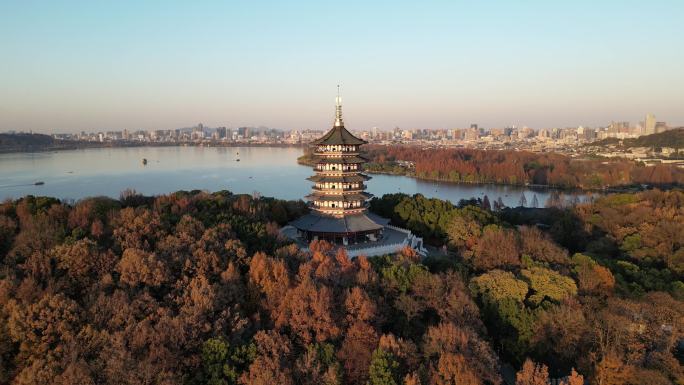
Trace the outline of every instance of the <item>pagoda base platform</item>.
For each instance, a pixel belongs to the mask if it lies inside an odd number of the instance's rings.
[[[350,245],[355,244],[376,241],[382,237],[384,226],[388,224],[389,220],[370,213],[357,214],[340,217],[327,216],[313,212],[300,217],[289,224],[299,230],[299,237],[307,241],[320,240],[324,240],[336,244]]]
[[[415,236],[409,230],[390,225],[389,220],[370,213],[360,215],[365,218],[351,216],[340,218],[325,217],[314,214],[308,214],[292,222],[280,230],[283,235],[295,241],[302,249],[307,250],[310,242],[316,239],[329,241],[337,247],[345,247],[347,255],[351,258],[363,255],[368,257],[399,253],[404,247],[410,247],[416,250],[420,255],[424,256],[428,253],[424,247],[422,238]],[[368,222],[368,220],[380,228],[353,227]],[[338,226],[342,226],[342,232],[328,232],[320,230],[339,230]],[[353,229],[361,231],[346,232]]]

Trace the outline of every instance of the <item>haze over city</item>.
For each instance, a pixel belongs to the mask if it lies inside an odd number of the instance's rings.
[[[289,129],[327,129],[337,83],[341,84],[349,128],[367,129],[468,127],[474,121],[485,127],[528,126],[533,128],[606,125],[613,120],[638,122],[649,112],[675,125],[684,123],[684,50],[684,4],[678,1],[484,2],[305,2],[163,2],[11,1],[0,3],[0,43],[3,52],[0,68],[0,130],[27,130],[46,133],[117,129],[164,129],[182,127],[201,121],[210,126],[259,125]]]

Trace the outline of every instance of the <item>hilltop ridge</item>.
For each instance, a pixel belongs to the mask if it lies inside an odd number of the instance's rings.
[[[587,144],[587,146],[602,146],[617,145],[624,148],[647,147],[665,147],[680,148],[684,147],[684,127],[679,127],[674,129],[659,133],[643,136],[636,138],[623,139],[609,138]]]

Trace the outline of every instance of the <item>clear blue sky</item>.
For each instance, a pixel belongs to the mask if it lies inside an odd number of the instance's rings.
[[[201,122],[210,126],[261,125],[284,128],[327,128],[332,124],[336,84],[342,84],[346,124],[352,128],[454,128],[476,123],[488,127],[511,125],[542,127],[607,124],[611,120],[640,121],[648,111],[673,124],[684,124],[684,0],[503,1],[256,1],[66,1],[0,0],[0,131],[12,129],[51,132],[134,128],[152,129],[188,126]]]

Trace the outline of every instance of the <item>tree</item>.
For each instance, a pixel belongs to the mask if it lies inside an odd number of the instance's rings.
[[[269,257],[263,252],[257,252],[251,259],[249,266],[249,278],[250,282],[257,287],[264,296],[264,307],[273,313],[279,308],[290,287],[290,280],[289,272],[283,261],[274,259]]]
[[[546,207],[549,208],[561,208],[563,204],[560,193],[556,190],[552,190],[546,202]]]
[[[433,374],[433,378],[441,378],[442,383],[447,383],[455,378],[471,381],[466,383],[499,383],[501,380],[499,376],[499,366],[497,358],[488,343],[482,340],[471,330],[467,328],[460,328],[449,322],[443,322],[438,325],[429,327],[427,332],[423,338],[423,350],[425,355],[433,360],[437,356],[438,364],[438,372]]]
[[[196,382],[199,384],[216,385],[230,385],[237,384],[241,374],[251,363],[254,359],[256,355],[256,346],[252,344],[237,347],[233,347],[224,339],[219,337],[206,340],[202,346],[201,355],[201,359],[202,371]]]
[[[588,321],[584,314],[584,310],[582,306],[575,298],[565,300],[560,304],[542,312],[534,326],[534,331],[532,341],[536,357],[543,357],[554,373],[566,373],[579,364],[587,365],[586,357],[582,354],[590,350],[591,342],[590,338],[591,332]]]
[[[348,380],[352,383],[364,383],[368,378],[368,371],[374,347],[377,346],[378,338],[376,331],[369,324],[359,321],[351,325],[345,333],[345,337],[338,352],[338,357],[343,363],[344,371]]]
[[[0,255],[5,256],[10,249],[14,238],[17,227],[17,223],[11,218],[5,215],[0,215]]]
[[[596,378],[598,383],[602,385],[624,385],[629,384],[629,379],[634,377],[635,375],[636,368],[630,365],[625,365],[617,355],[613,354],[609,354],[604,356],[597,366],[596,371]]]
[[[96,243],[89,239],[85,238],[68,245],[59,245],[52,250],[52,254],[57,262],[57,267],[65,271],[72,281],[87,286],[92,279],[98,278],[102,275],[111,272],[115,264],[115,257],[110,252],[100,253]]]
[[[536,194],[534,194],[531,206],[532,208],[536,208],[539,207],[539,203],[538,198]]]
[[[397,385],[400,383],[399,364],[392,353],[387,352],[380,348],[376,348],[373,352],[368,372],[368,380],[367,385]]]
[[[501,210],[505,208],[506,206],[503,201],[500,195],[497,199],[497,201],[499,204],[499,209]]]
[[[548,369],[545,365],[541,364],[536,364],[528,358],[519,372],[516,375],[516,385],[548,385],[549,381]]]
[[[528,284],[524,281],[517,279],[513,273],[499,270],[493,270],[471,280],[471,290],[485,301],[490,302],[498,302],[507,299],[512,299],[521,303],[526,299],[529,288]]]
[[[311,277],[305,277],[297,287],[289,290],[277,313],[273,314],[276,319],[276,326],[280,327],[287,325],[305,344],[314,341],[321,342],[338,337],[341,332],[334,313],[332,291],[326,286],[317,287]]]
[[[159,286],[168,280],[168,272],[163,262],[159,260],[155,254],[138,249],[129,248],[125,250],[120,261],[117,266],[117,270],[120,274],[120,281],[132,287],[142,285],[154,287]]]
[[[576,372],[574,368],[573,367],[570,374],[567,378],[567,379],[562,382],[561,385],[584,385],[584,377]]]
[[[476,375],[466,361],[462,354],[445,353],[440,356],[438,363],[437,370],[432,373],[432,382],[436,385],[479,385],[483,383]]]
[[[482,209],[490,211],[491,209],[491,204],[489,199],[487,195],[485,195],[482,202]]]
[[[229,347],[227,342],[219,338],[207,340],[202,347],[202,364],[204,376],[201,381],[209,385],[225,385],[234,384],[236,379],[232,369],[228,364],[229,352]]]
[[[562,275],[552,270],[539,267],[530,267],[532,268],[522,270],[521,274],[524,280],[527,281],[532,291],[532,295],[527,300],[534,305],[539,306],[545,300],[549,300],[558,303],[567,298],[577,295],[577,288],[575,282],[570,278]]]
[[[419,360],[418,355],[418,347],[410,340],[396,337],[392,334],[385,334],[380,337],[378,348],[393,355],[398,361],[403,372],[405,372],[413,369],[417,369]]]
[[[505,208],[506,207],[501,197],[500,195],[494,203],[494,210],[499,211]]]
[[[352,323],[357,321],[370,322],[376,317],[376,305],[362,288],[355,286],[348,293],[345,300],[345,307],[347,314],[347,322]]]
[[[413,282],[410,298],[417,300],[421,312],[435,313],[443,320],[449,320],[458,326],[467,326],[477,330],[482,330],[479,310],[463,280],[462,275],[454,271],[445,273],[420,276]]]
[[[290,385],[294,383],[292,374],[291,365],[288,359],[292,351],[292,347],[291,343],[285,336],[273,331],[260,331],[253,337],[257,348],[257,354],[248,371],[243,374],[240,378],[240,383],[246,385],[264,385],[277,384]]]
[[[506,230],[494,226],[492,227],[487,227],[473,249],[473,254],[470,261],[475,269],[480,271],[498,268],[512,268],[520,265],[519,250],[518,241],[515,234],[512,230]]]
[[[158,213],[146,209],[140,208],[127,207],[127,208],[120,210],[114,220],[114,228],[113,235],[114,239],[121,249],[134,248],[148,251],[154,248],[161,226],[160,219]]]
[[[450,222],[447,228],[447,236],[449,241],[449,245],[457,249],[461,249],[470,248],[474,245],[482,230],[480,225],[476,220],[467,218],[457,214]]]
[[[70,355],[78,355],[80,348],[78,341],[79,333],[83,320],[82,310],[77,303],[60,293],[55,295],[49,294],[43,295],[38,302],[30,304],[25,307],[15,303],[10,303],[7,327],[13,342],[19,344],[19,353],[24,361],[19,369],[18,382],[29,383],[36,381],[54,382],[56,377],[60,372],[61,359]],[[53,358],[46,361],[46,357]]]
[[[535,227],[523,226],[519,227],[521,253],[530,257],[535,261],[544,262],[555,264],[569,264],[568,251],[555,244],[547,234],[543,233]]]
[[[588,294],[600,294],[609,295],[612,291],[615,285],[615,279],[609,269],[598,264],[591,257],[578,253],[572,256],[573,271],[578,279],[580,292]]]
[[[296,363],[296,376],[300,384],[313,385],[342,385],[342,375],[340,366],[335,356],[335,349],[333,345],[328,343],[307,344],[306,350],[299,358]]]
[[[524,281],[517,279],[512,273],[495,270],[489,273],[484,274],[471,280],[471,289],[479,298],[484,320],[489,330],[496,330],[495,336],[499,341],[504,349],[505,357],[519,363],[529,353],[536,317],[532,310],[524,304],[529,290],[528,284]]]
[[[403,384],[404,385],[421,385],[421,381],[419,376],[417,372],[413,372],[408,374],[404,377]]]
[[[185,325],[189,328],[188,337],[193,340],[201,340],[206,333],[212,330],[213,323],[220,324],[223,320],[221,316],[217,314],[216,304],[218,295],[216,288],[204,275],[198,275],[193,277],[183,291],[181,296],[177,300],[179,307],[179,316]]]
[[[95,374],[93,369],[82,359],[74,361],[76,362],[69,362],[64,371],[55,379],[55,384],[72,385],[80,384],[85,385],[95,385]]]

